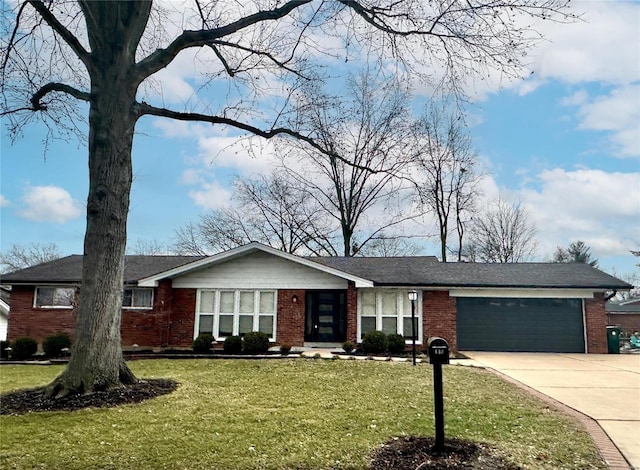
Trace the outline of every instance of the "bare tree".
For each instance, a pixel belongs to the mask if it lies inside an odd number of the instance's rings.
[[[551,262],[561,263],[578,262],[588,264],[593,267],[598,267],[598,260],[593,258],[590,252],[590,248],[582,241],[577,241],[571,243],[566,249],[558,246],[555,251]]]
[[[155,239],[144,239],[138,238],[132,243],[128,245],[127,249],[127,253],[133,255],[158,255],[167,254],[168,251],[163,243]]]
[[[330,150],[294,128],[280,126],[278,119],[286,110],[289,100],[277,90],[270,94],[278,105],[276,115],[257,112],[272,83],[287,83],[288,76],[303,77],[318,64],[317,55],[339,55],[348,60],[369,53],[415,71],[443,69],[438,85],[460,90],[464,78],[495,69],[505,75],[518,76],[524,50],[538,37],[521,17],[562,18],[568,0],[507,0],[503,2],[402,0],[391,4],[376,1],[338,0],[330,3],[299,0],[276,2],[195,2],[178,6],[182,11],[177,25],[150,1],[104,1],[52,2],[30,0],[16,4],[14,11],[4,10],[0,90],[3,96],[0,111],[10,132],[16,135],[33,118],[42,118],[53,132],[82,131],[83,106],[74,107],[75,100],[88,105],[88,157],[89,179],[82,287],[76,322],[74,350],[66,369],[49,387],[53,397],[131,384],[137,380],[123,359],[120,343],[120,328],[127,218],[132,178],[131,155],[135,125],[143,115],[223,125],[266,138],[288,134],[330,154]],[[146,101],[141,99],[154,74],[171,64],[181,52],[194,48],[202,51],[199,57],[208,73],[201,82],[214,92],[223,79],[237,85],[237,102],[230,103],[218,93],[213,96],[220,102],[205,101],[198,109],[168,109],[164,104],[154,105],[154,97],[148,94]],[[344,42],[346,53],[331,48],[330,36]]]
[[[55,243],[44,244],[32,243],[27,245],[21,245],[13,244],[7,251],[0,253],[0,265],[2,265],[2,273],[15,271],[38,264],[54,260],[62,256],[58,247]]]
[[[236,247],[253,241],[257,241],[289,253],[305,254],[326,254],[322,247],[326,240],[335,236],[334,231],[315,202],[309,198],[305,198],[305,194],[283,175],[275,173],[268,177],[264,176],[253,179],[236,179],[234,186],[233,201],[231,205],[203,214],[197,222],[191,222],[176,231],[172,250],[182,254],[206,255]]]
[[[287,141],[283,146],[282,170],[300,185],[307,198],[313,199],[338,226],[341,237],[336,243],[323,239],[321,243],[326,252],[333,255],[353,256],[359,253],[371,242],[394,236],[389,230],[417,216],[407,202],[409,194],[400,177],[410,160],[408,93],[394,77],[385,78],[368,68],[349,77],[344,87],[346,96],[340,97],[332,96],[313,83],[302,89],[306,92],[298,99],[300,113],[298,119],[304,122],[315,141],[332,153],[327,154],[295,141]]]
[[[442,262],[446,262],[448,251],[454,252],[457,256],[457,260],[461,261],[463,240],[466,224],[470,218],[477,192],[476,154],[472,147],[471,138],[466,128],[462,115],[458,112],[448,111],[446,107],[432,105],[414,126],[414,135],[417,172],[411,177],[415,184],[421,204],[436,214],[437,220]],[[449,235],[454,229],[457,235],[457,247],[452,249],[448,241]]]
[[[527,214],[520,202],[511,203],[503,199],[499,198],[483,213],[473,219],[473,223],[469,235],[469,245],[466,249],[470,261],[506,263],[512,263],[526,261],[532,258],[537,250],[537,243],[535,237],[536,229],[527,219]]]

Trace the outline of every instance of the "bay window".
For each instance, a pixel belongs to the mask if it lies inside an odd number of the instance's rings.
[[[202,334],[210,334],[217,339],[223,339],[229,336],[240,336],[253,331],[260,331],[266,333],[271,340],[275,340],[275,318],[277,297],[275,290],[222,290],[202,290],[198,292],[197,318],[195,336]]]

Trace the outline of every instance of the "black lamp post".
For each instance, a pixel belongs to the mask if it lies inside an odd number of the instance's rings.
[[[412,290],[408,292],[408,297],[411,302],[412,339],[412,353],[413,365],[416,365],[416,331],[415,325],[416,327],[415,320],[415,304],[418,295],[416,290]]]

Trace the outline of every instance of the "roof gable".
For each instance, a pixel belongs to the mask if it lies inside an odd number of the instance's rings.
[[[194,271],[212,267],[216,265],[230,261],[236,258],[249,255],[253,252],[259,251],[287,260],[291,262],[309,267],[317,270],[355,283],[356,287],[372,287],[373,283],[371,280],[322,264],[317,263],[308,259],[284,252],[262,244],[257,242],[253,242],[248,244],[189,263],[139,280],[138,285],[150,287],[156,285],[159,280],[167,278],[173,278],[188,274]]]

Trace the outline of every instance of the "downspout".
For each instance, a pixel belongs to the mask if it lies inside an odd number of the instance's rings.
[[[617,291],[615,288],[609,295],[604,297],[604,301],[606,302],[608,301],[616,295],[617,295]]]

